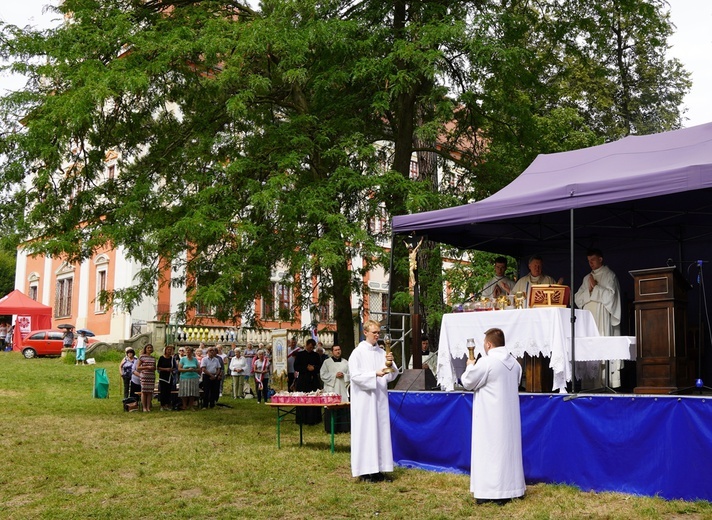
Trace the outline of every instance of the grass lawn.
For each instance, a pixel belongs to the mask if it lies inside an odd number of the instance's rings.
[[[250,400],[220,399],[232,408],[185,412],[124,413],[121,404],[122,392],[118,369],[119,357],[96,365],[107,369],[110,379],[110,399],[92,399],[94,366],[73,366],[73,359],[23,359],[19,353],[0,353],[0,444],[3,463],[0,469],[0,519],[46,518],[51,519],[99,518],[104,519],[207,518],[311,519],[370,518],[403,519],[516,518],[528,519],[631,518],[712,519],[712,503],[673,501],[611,493],[584,492],[568,486],[548,485],[528,486],[526,498],[501,507],[493,505],[476,506],[469,492],[469,476],[396,468],[393,483],[361,483],[350,476],[349,435],[338,435],[335,455],[329,452],[329,437],[320,426],[305,427],[305,446],[299,447],[298,427],[293,423],[283,423],[281,450],[276,449],[275,410]]]

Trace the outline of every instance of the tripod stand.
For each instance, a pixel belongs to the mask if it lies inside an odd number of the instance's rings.
[[[698,269],[697,281],[698,287],[698,352],[697,375],[695,385],[690,387],[679,389],[669,393],[674,394],[703,394],[712,393],[712,387],[705,386],[702,377],[703,368],[702,367],[702,358],[705,342],[705,336],[704,329],[710,334],[710,325],[707,310],[704,281],[703,272],[703,264],[707,261],[697,260],[695,263]],[[706,329],[704,328],[703,315],[703,303],[704,305],[704,315],[707,319],[707,325]]]

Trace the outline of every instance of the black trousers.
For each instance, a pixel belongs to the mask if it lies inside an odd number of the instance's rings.
[[[269,386],[269,379],[266,377],[264,377],[262,383],[262,389],[260,389],[259,381],[255,380],[256,391],[257,389],[256,395],[258,402],[262,401],[267,402],[268,398]]]
[[[211,379],[207,374],[203,376],[203,408],[214,408],[215,405],[219,398],[220,384],[220,379]]]
[[[159,399],[161,406],[172,406],[173,402],[172,395],[173,397],[172,391],[174,390],[175,386],[172,381],[168,382],[159,379]]]
[[[123,395],[124,399],[129,397],[131,393],[131,377],[130,375],[127,377],[122,377],[123,381],[123,386],[124,390]]]

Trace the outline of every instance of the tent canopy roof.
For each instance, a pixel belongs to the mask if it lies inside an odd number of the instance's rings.
[[[600,247],[607,250],[634,251],[656,251],[663,260],[655,260],[652,265],[664,265],[666,258],[683,258],[682,244],[699,245],[709,240],[712,234],[712,123],[695,127],[645,136],[630,136],[616,142],[569,152],[541,155],[514,181],[490,197],[471,204],[434,211],[393,217],[393,232],[399,234],[412,233],[455,246],[504,253],[519,257],[541,251],[568,251],[571,234],[571,210],[574,209],[574,237],[579,248]]]
[[[52,312],[52,308],[30,298],[18,290],[14,290],[0,299],[0,315],[15,315],[19,314],[26,315],[46,315],[51,316]]]

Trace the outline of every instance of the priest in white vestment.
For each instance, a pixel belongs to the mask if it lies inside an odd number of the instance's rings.
[[[619,283],[615,274],[608,266],[604,265],[603,253],[598,249],[590,249],[587,253],[587,258],[591,271],[584,277],[583,281],[574,298],[577,307],[588,310],[592,313],[600,335],[605,336],[620,336],[621,310],[621,300]],[[623,361],[615,360],[610,362],[610,381],[611,387],[620,387],[620,369]],[[600,369],[595,375],[594,386],[601,386]]]
[[[507,259],[501,256],[496,258],[494,266],[496,275],[485,283],[481,291],[481,297],[493,300],[501,296],[510,294],[515,284],[515,282],[506,276]]]
[[[380,481],[386,478],[382,472],[393,472],[393,461],[387,384],[396,378],[398,372],[384,373],[387,356],[377,343],[380,333],[380,324],[370,319],[364,326],[365,339],[353,351],[349,359],[351,402],[351,463],[352,475],[368,481]],[[392,362],[392,354],[388,357]],[[392,367],[397,370],[394,362]]]
[[[323,392],[336,393],[341,396],[341,402],[349,402],[348,387],[350,379],[348,361],[341,357],[341,347],[335,344],[332,348],[332,357],[327,358],[323,363],[320,372],[320,377],[323,384]]]
[[[556,282],[551,276],[543,274],[543,259],[538,255],[534,255],[529,258],[528,265],[529,273],[526,275],[519,278],[512,289],[510,294],[515,294],[518,292],[522,292],[526,294],[526,301],[529,302],[529,296],[532,284],[546,284],[550,285],[563,282],[562,277]]]
[[[323,363],[320,370],[320,377],[323,384],[323,392],[340,394],[342,404],[349,401],[348,385],[350,380],[349,375],[348,361],[341,357],[341,347],[335,344],[332,348],[332,357],[327,358]],[[334,410],[326,409],[324,413],[324,426],[327,433],[331,433],[331,422],[333,413],[334,425],[334,431],[338,433],[345,433],[350,431],[350,414],[348,408],[343,408]]]
[[[525,495],[526,487],[523,468],[520,408],[518,390],[521,377],[521,368],[518,361],[506,350],[504,334],[501,329],[489,329],[485,334],[484,346],[486,354],[477,361],[469,360],[460,381],[467,390],[474,390],[472,425],[471,478],[470,489],[478,503],[490,501],[500,503]]]

